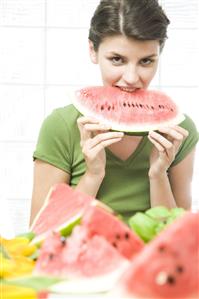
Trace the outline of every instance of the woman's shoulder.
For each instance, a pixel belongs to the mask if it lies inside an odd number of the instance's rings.
[[[184,114],[185,118],[180,125],[182,127],[185,129],[186,129],[190,132],[193,132],[198,133],[195,122],[194,121],[189,115],[185,114],[185,116]]]
[[[189,132],[188,136],[183,142],[178,152],[174,161],[171,166],[173,166],[175,165],[184,159],[187,155],[187,154],[191,152],[191,151],[196,145],[199,139],[199,133],[195,123],[191,117],[187,115],[185,115],[185,117],[184,121],[179,125],[188,131]]]
[[[81,115],[77,109],[71,104],[69,104],[69,105],[57,108],[52,111],[47,117],[48,122],[52,122],[57,123],[55,122],[62,123],[66,126],[76,123],[78,117],[82,116]]]
[[[69,105],[57,108],[53,110],[51,114],[53,115],[51,116],[56,116],[62,118],[64,120],[71,120],[75,119],[75,120],[81,115],[79,111],[75,108],[73,104],[69,104]]]

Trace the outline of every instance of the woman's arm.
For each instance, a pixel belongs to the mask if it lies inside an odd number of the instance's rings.
[[[168,174],[165,172],[159,176],[150,178],[150,190],[151,206],[163,205],[169,208],[177,207],[181,207],[185,209],[191,209],[191,183],[193,175],[193,170],[195,149],[194,149],[179,163],[175,166],[171,167]]]
[[[62,170],[52,165],[42,161],[38,159],[36,159],[34,163],[33,189],[32,191],[31,210],[30,221],[30,225],[31,225],[36,215],[44,203],[44,202],[49,191],[52,186],[58,183],[65,183],[69,184],[70,180],[70,174],[69,174]]]
[[[39,211],[43,205],[49,191],[51,187],[58,183],[63,183],[70,184],[70,174],[50,164],[40,160],[36,159],[34,163],[34,168],[33,187],[31,205],[30,225],[31,225],[36,215]],[[76,188],[77,189],[90,195],[95,197],[98,191],[104,176],[95,175],[91,175],[87,171],[81,178]]]
[[[176,202],[177,206],[182,207],[186,209],[190,209],[191,208],[192,200],[192,196],[191,185],[193,176],[194,166],[194,160],[196,149],[195,147],[180,163],[175,166],[170,168],[169,175],[170,182],[171,186]]]

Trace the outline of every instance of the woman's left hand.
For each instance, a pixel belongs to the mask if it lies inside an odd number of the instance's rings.
[[[154,146],[151,152],[150,158],[150,162],[149,177],[152,178],[159,176],[167,171],[169,167],[174,160],[177,153],[183,141],[188,135],[188,131],[183,128],[179,126],[173,126],[171,127],[163,127],[159,129],[158,128],[158,132],[153,131],[149,132],[148,138],[152,142]]]

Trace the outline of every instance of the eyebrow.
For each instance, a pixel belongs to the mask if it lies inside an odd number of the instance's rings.
[[[119,56],[123,58],[124,58],[126,57],[118,53],[114,52],[110,52],[107,54],[115,56]],[[150,58],[159,56],[155,53],[152,54],[148,55],[147,55],[142,58],[142,59],[145,58]]]

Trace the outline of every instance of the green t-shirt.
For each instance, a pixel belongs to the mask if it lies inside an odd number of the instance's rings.
[[[148,172],[149,168],[149,157],[152,146],[146,135],[141,141],[134,153],[128,159],[124,161],[115,156],[110,150],[106,148],[106,174],[98,192],[97,198],[107,204],[118,213],[125,217],[131,216],[137,211],[144,211],[150,207],[150,198]],[[71,186],[76,186],[81,177],[85,171],[85,163],[80,145],[80,134],[77,125],[77,118],[81,115],[72,104],[68,106],[56,109],[45,119],[41,128],[36,148],[33,157],[42,160],[55,166],[67,172],[71,175]],[[193,122],[187,115],[186,118],[180,125],[189,131],[189,137],[184,141],[179,150],[174,161],[171,166],[175,165],[181,161],[193,148],[199,139],[199,135]]]

